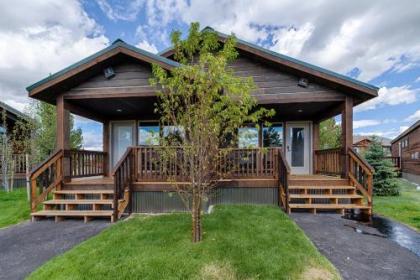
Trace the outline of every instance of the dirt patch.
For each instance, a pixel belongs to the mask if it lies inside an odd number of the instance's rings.
[[[336,279],[332,273],[326,269],[317,267],[309,267],[302,273],[301,278],[303,280],[331,280]]]
[[[201,269],[200,274],[200,279],[213,280],[235,280],[237,279],[235,273],[235,272],[232,267],[228,264],[211,263],[206,265]]]

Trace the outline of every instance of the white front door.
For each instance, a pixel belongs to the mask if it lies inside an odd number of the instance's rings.
[[[111,123],[112,128],[111,133],[111,151],[112,156],[111,163],[112,164],[111,169],[112,170],[121,158],[126,151],[127,147],[135,145],[135,121],[116,121]]]
[[[311,147],[310,122],[291,122],[286,124],[286,157],[291,169],[291,174],[310,174]]]

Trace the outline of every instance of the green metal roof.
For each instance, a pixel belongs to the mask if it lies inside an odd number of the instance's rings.
[[[292,57],[275,52],[259,46],[255,44],[242,40],[237,38],[237,42],[239,43],[258,50],[263,52],[267,54],[284,60],[289,61],[294,63],[326,74],[358,85],[364,87],[374,90],[379,90],[379,88],[375,86],[344,75],[337,73],[315,65],[293,58]],[[201,31],[211,31],[216,33],[219,37],[223,38],[227,38],[229,35],[220,32],[215,30],[211,27],[207,26]],[[166,52],[172,49],[172,47],[170,47],[158,53],[159,56]]]
[[[121,39],[116,39],[111,45],[73,64],[67,67],[62,70],[55,73],[27,87],[26,90],[29,92],[35,88],[43,84],[61,76],[66,73],[84,64],[88,63],[93,60],[102,55],[118,47],[122,47],[133,51],[145,56],[149,57],[154,60],[159,61],[166,64],[177,68],[180,64],[172,60],[168,59],[156,54],[151,53],[142,49],[136,47],[125,42]]]

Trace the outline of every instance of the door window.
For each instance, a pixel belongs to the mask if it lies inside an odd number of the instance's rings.
[[[291,165],[294,167],[303,167],[304,165],[304,140],[305,142],[304,135],[304,128],[300,127],[292,127],[291,130],[291,145],[292,149],[291,158]]]

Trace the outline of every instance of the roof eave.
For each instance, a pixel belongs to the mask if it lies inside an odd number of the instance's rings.
[[[133,46],[126,43],[121,40],[116,40],[113,44],[71,65],[29,86],[26,89],[30,98],[45,90],[47,87],[43,88],[42,86],[49,82],[51,82],[67,74],[71,77],[70,72],[82,67],[90,63],[96,64],[99,60],[98,59],[110,53],[111,52],[115,52],[109,56],[111,57],[120,53],[124,53],[130,55],[129,51],[133,52],[131,55],[137,54],[144,57],[148,58],[147,62],[152,63],[158,64],[165,69],[169,70],[180,65],[180,64],[172,60],[151,53]]]

